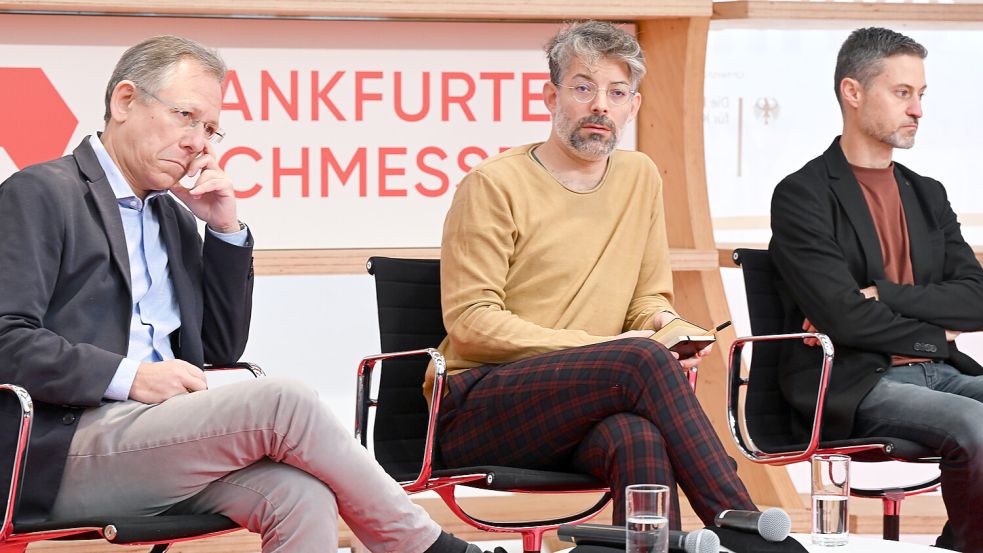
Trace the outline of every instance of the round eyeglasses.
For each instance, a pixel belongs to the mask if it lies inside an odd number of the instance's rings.
[[[575,100],[581,103],[588,103],[594,100],[599,91],[604,91],[608,102],[614,105],[624,105],[632,98],[636,91],[632,90],[628,85],[620,84],[613,85],[607,88],[600,88],[595,83],[588,81],[583,81],[570,85],[565,85],[554,83],[555,86],[571,90],[572,95]]]
[[[205,122],[199,119],[195,119],[192,112],[186,109],[181,108],[162,99],[139,84],[136,88],[161,104],[168,108],[171,113],[177,116],[183,126],[193,128],[202,127],[206,139],[214,143],[220,143],[227,133],[224,130],[212,123]]]

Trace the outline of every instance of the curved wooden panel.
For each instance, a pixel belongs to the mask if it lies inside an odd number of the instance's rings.
[[[663,177],[667,224],[670,248],[715,249],[706,186],[703,133],[704,73],[709,17],[639,21],[638,36],[645,51],[650,74],[641,85],[643,100],[638,122],[638,149],[650,155],[659,167]],[[800,509],[802,504],[784,468],[767,467],[749,462],[737,452],[727,426],[725,410],[725,359],[734,335],[732,327],[722,332],[713,354],[701,363],[698,397],[726,448],[738,462],[740,474],[757,504],[780,506],[789,510]],[[687,318],[709,324],[731,319],[719,271],[706,272],[674,271],[675,305]]]

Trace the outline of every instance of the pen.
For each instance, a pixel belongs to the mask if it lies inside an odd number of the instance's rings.
[[[706,332],[705,335],[712,335],[726,328],[733,323],[729,320],[720,324],[713,329]]]

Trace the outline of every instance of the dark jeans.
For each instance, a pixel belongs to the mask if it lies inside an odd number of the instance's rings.
[[[856,436],[892,436],[920,443],[936,450],[941,457],[942,493],[955,543],[951,545],[959,552],[983,552],[983,523],[979,521],[980,504],[983,500],[983,377],[966,376],[953,367],[943,363],[916,363],[908,365],[892,367],[858,406],[854,432]]]

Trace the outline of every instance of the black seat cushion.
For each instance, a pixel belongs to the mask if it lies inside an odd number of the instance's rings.
[[[131,516],[86,518],[18,524],[14,529],[14,534],[20,534],[76,528],[104,528],[112,524],[116,529],[118,535],[111,541],[116,544],[159,542],[184,539],[214,533],[227,531],[239,528],[233,521],[224,516],[215,514],[185,515]],[[79,540],[84,539],[101,539],[101,535],[96,530],[69,536],[63,539]]]
[[[474,474],[490,475],[490,479],[467,482],[467,486],[499,491],[553,491],[598,490],[606,489],[606,484],[586,474],[547,471],[498,466],[475,466],[449,469],[440,469],[432,471],[432,477],[447,477]],[[392,476],[398,481],[411,481],[416,479],[418,473],[400,473]]]

